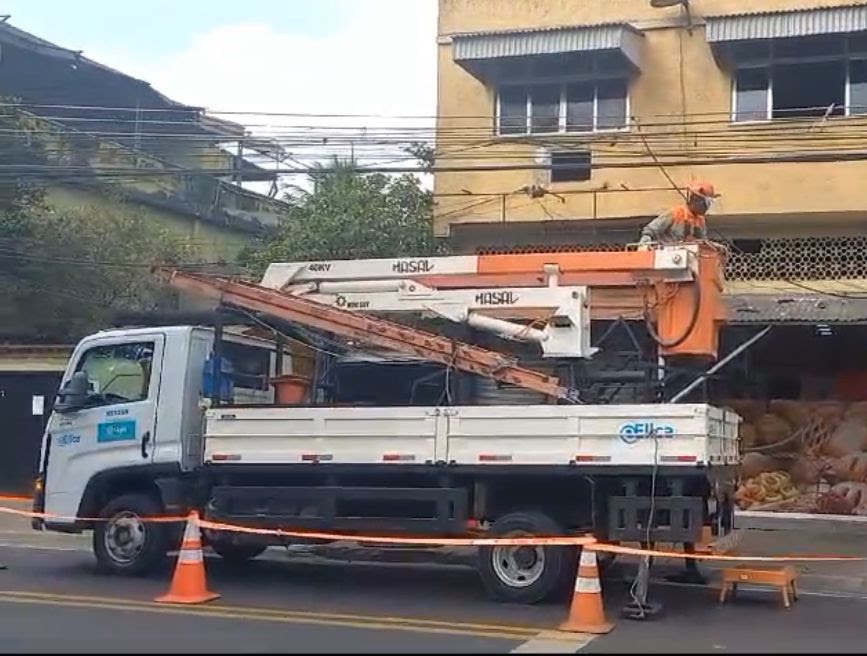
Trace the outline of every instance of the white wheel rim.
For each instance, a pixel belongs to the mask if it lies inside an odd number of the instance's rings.
[[[114,561],[124,564],[128,564],[134,561],[141,553],[145,545],[147,528],[139,516],[130,511],[122,511],[111,518],[108,522],[104,536],[104,544],[107,552]]]
[[[513,588],[525,588],[533,585],[540,579],[545,567],[545,555],[544,548],[540,546],[497,546],[492,549],[491,557],[493,569],[498,579],[506,585]],[[513,533],[506,537],[528,536],[526,533]]]

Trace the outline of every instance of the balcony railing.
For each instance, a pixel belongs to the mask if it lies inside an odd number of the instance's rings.
[[[152,154],[82,130],[77,130],[57,121],[19,110],[22,127],[50,165],[41,176],[47,182],[55,181],[84,185],[108,184],[133,198],[217,223],[257,232],[276,226],[287,207],[285,203],[245,189],[239,185],[220,178],[227,175],[224,169],[208,174],[202,157],[202,168],[182,166]],[[209,169],[220,159],[211,156]]]

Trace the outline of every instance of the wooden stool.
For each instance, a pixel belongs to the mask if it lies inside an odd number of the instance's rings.
[[[745,566],[723,569],[723,578],[720,596],[720,603],[724,603],[730,590],[733,598],[736,594],[738,583],[744,583],[776,587],[781,590],[784,604],[787,609],[791,607],[789,592],[794,600],[798,600],[796,585],[797,574],[794,568],[790,566],[774,569],[756,569]]]

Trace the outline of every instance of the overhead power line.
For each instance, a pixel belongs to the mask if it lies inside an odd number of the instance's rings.
[[[370,113],[308,112],[286,112],[251,109],[208,109],[196,110],[174,107],[159,108],[139,107],[127,105],[92,105],[53,103],[0,102],[0,108],[16,108],[50,110],[74,110],[90,112],[124,112],[136,115],[157,115],[161,114],[186,115],[195,118],[203,118],[225,116],[258,116],[296,118],[359,118],[417,120],[429,119],[448,120],[466,119],[491,121],[493,114],[404,114]],[[684,115],[688,117],[719,117],[718,120],[730,120],[733,111],[729,109],[699,112],[673,113],[671,111],[643,113],[643,119],[658,118],[670,119],[675,116]],[[782,113],[802,113],[809,110],[821,116],[827,109],[826,105],[797,107],[778,111]],[[867,105],[852,104],[848,107],[856,113],[867,112]]]
[[[215,176],[229,176],[239,174],[237,169],[217,169],[182,167],[167,169],[157,169],[122,167],[105,167],[97,169],[93,167],[55,164],[0,164],[0,178],[46,178],[52,175],[88,177],[132,176],[138,178],[171,176],[181,174]],[[658,156],[659,161],[670,167],[688,167],[745,164],[845,162],[867,160],[867,151],[859,150],[843,152],[829,151],[748,155],[717,154],[672,157]],[[458,166],[435,166],[431,168],[423,166],[347,166],[344,168],[360,173],[403,174],[529,171],[542,170],[546,171],[573,170],[575,165],[564,164],[517,163],[513,164],[489,164]],[[619,169],[629,169],[658,167],[659,163],[648,158],[640,162],[627,157],[625,161],[613,161],[600,164],[594,168]],[[309,167],[276,167],[268,171],[278,175],[310,174]]]

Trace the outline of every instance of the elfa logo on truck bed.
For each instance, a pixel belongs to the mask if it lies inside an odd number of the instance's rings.
[[[646,421],[629,422],[622,425],[619,430],[619,434],[622,441],[627,444],[634,444],[643,439],[651,438],[655,436],[661,438],[673,438],[676,434],[673,426],[669,424],[657,424],[650,420]]]

